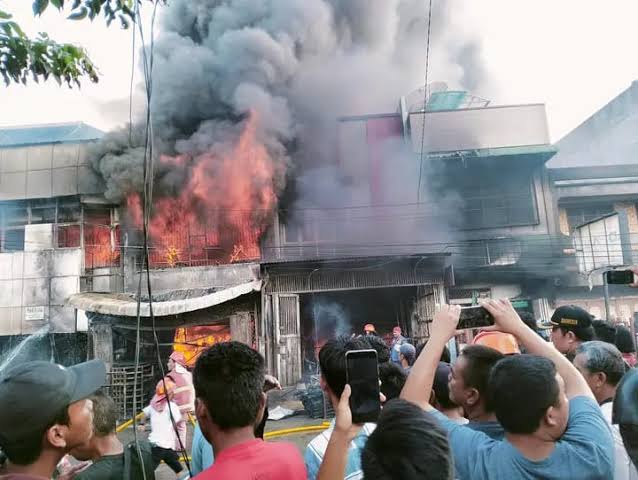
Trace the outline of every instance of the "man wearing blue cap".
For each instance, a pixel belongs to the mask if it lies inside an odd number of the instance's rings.
[[[97,359],[66,368],[60,365],[42,361],[27,362],[3,372],[0,376],[0,403],[4,408],[0,409],[0,447],[8,459],[0,475],[0,480],[35,480],[50,479],[61,459],[74,448],[87,443],[93,434],[93,407],[89,397],[106,382],[105,364]]]

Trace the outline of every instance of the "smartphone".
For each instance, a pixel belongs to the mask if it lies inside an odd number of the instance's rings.
[[[614,270],[612,271],[607,271],[604,273],[607,284],[612,284],[626,285],[631,284],[635,282],[634,277],[634,273],[630,270]]]
[[[351,388],[350,407],[352,414],[352,419],[354,424],[359,424],[369,422],[376,422],[381,411],[379,384],[378,361],[376,350],[369,349],[367,350],[355,350],[346,352],[346,372],[347,382]]]
[[[494,319],[490,313],[482,306],[474,306],[470,307],[462,307],[458,326],[457,329],[467,329],[480,328],[494,325]]]

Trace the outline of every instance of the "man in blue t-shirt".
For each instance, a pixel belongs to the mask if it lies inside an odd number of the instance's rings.
[[[403,390],[402,397],[419,404],[434,415],[448,432],[452,452],[455,460],[456,478],[463,479],[604,479],[613,478],[613,441],[611,432],[584,378],[569,361],[532,331],[522,322],[508,300],[489,300],[483,305],[496,320],[493,329],[514,335],[530,354],[507,357],[494,366],[489,378],[488,393],[497,418],[505,431],[505,439],[501,441],[492,439],[485,434],[454,423],[428,405],[428,395],[443,347],[454,336],[461,310],[454,306],[445,306],[435,317],[430,340],[415,364]]]

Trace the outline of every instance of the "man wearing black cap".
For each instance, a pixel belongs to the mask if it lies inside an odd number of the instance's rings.
[[[93,417],[92,402],[87,398],[106,382],[105,364],[97,359],[67,368],[60,365],[42,361],[27,362],[3,372],[0,376],[0,430],[0,447],[8,459],[0,475],[0,480],[35,480],[50,479],[58,463],[71,450],[89,441],[93,433]]]
[[[594,336],[594,332],[592,324],[593,318],[588,312],[580,307],[572,305],[566,305],[556,309],[550,320],[552,327],[551,340],[558,351],[562,353],[571,361],[573,361],[576,350],[582,343],[593,340]]]

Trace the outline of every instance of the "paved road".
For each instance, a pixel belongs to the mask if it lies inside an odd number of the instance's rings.
[[[266,432],[293,428],[302,426],[315,425],[319,425],[324,421],[320,419],[312,419],[304,415],[297,415],[292,417],[277,421],[268,421],[266,428]],[[311,432],[309,433],[298,433],[274,438],[270,440],[274,442],[285,441],[294,443],[299,449],[302,454],[307,445],[318,432]],[[173,472],[166,465],[162,464],[155,472],[155,476],[156,480],[172,480],[176,478]],[[119,434],[120,439],[125,443],[133,440],[134,436],[132,428],[130,428]],[[191,448],[192,433],[192,429],[189,429],[187,440],[187,446],[189,453]]]

